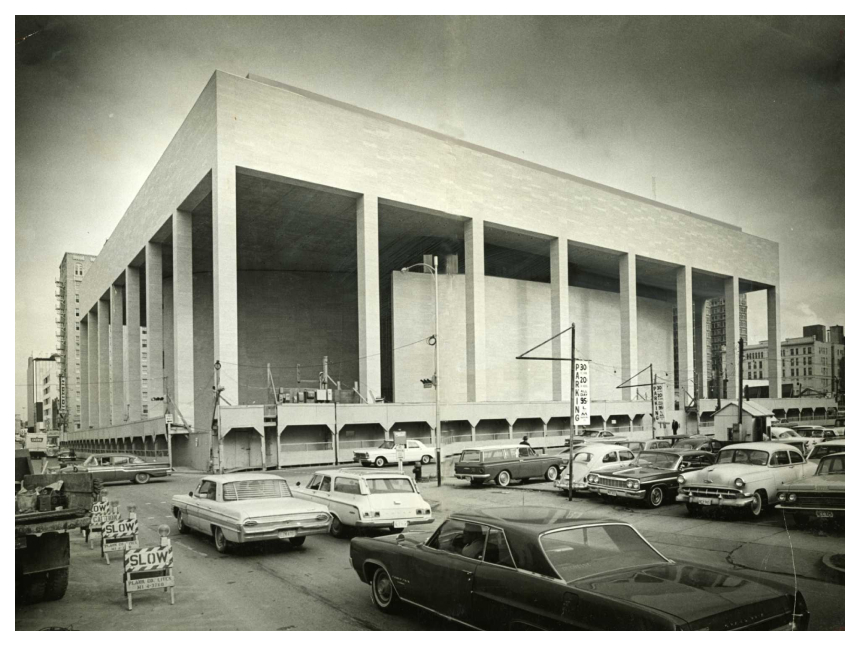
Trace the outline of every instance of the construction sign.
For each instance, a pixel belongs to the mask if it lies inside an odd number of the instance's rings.
[[[654,413],[654,420],[657,422],[665,422],[665,383],[656,383],[652,385]]]
[[[169,540],[165,538],[162,546],[158,547],[128,549],[124,555],[124,589],[128,599],[128,610],[133,610],[132,593],[160,589],[170,592],[170,602],[172,606],[175,602],[174,591],[175,583],[173,572],[173,550]]]
[[[107,563],[110,563],[108,553],[113,552],[121,552],[135,548],[139,548],[138,537],[138,520],[136,518],[127,520],[118,520],[105,523],[102,529],[102,553]]]
[[[575,362],[574,383],[574,425],[578,426],[590,424],[590,379],[588,362],[578,360]]]

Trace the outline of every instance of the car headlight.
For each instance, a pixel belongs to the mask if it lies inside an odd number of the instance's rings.
[[[745,483],[743,479],[741,478],[737,478],[734,482],[735,487],[739,489],[743,488],[743,487]]]
[[[784,502],[786,499],[786,494],[784,493],[779,493],[777,497],[778,501],[780,502]]]
[[[595,475],[589,475],[588,478],[588,482],[591,483],[596,483],[598,479],[599,478]]]
[[[627,480],[626,483],[626,487],[629,489],[638,489],[639,487],[639,482],[635,480]]]
[[[788,501],[791,502],[795,502],[797,499],[797,495],[793,493],[792,493],[788,495]]]
[[[679,475],[677,479],[679,485],[683,485],[686,481],[684,476],[683,475]]]

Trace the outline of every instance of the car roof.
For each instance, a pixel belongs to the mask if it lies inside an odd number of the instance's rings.
[[[217,483],[222,483],[241,481],[268,480],[286,480],[282,476],[257,472],[236,472],[238,473],[217,474],[204,476],[202,479],[213,481]]]
[[[778,451],[780,446],[797,450],[796,447],[780,442],[771,441],[769,442],[751,442],[737,443],[725,446],[720,450],[733,449],[741,449],[762,450],[768,452]]]
[[[359,478],[363,477],[380,478],[391,478],[395,477],[400,478],[409,477],[405,474],[401,474],[397,472],[366,467],[345,467],[338,469],[327,469],[314,472],[314,475],[323,475],[332,477],[337,476],[349,476]]]
[[[837,446],[845,444],[845,438],[840,438],[838,439],[825,441],[818,444],[815,446]]]
[[[605,453],[611,451],[615,451],[629,448],[620,443],[603,443],[595,442],[576,447],[574,447],[574,451],[578,453],[581,452]]]
[[[518,507],[472,508],[450,514],[449,518],[495,526],[503,530],[514,557],[517,567],[557,579],[557,575],[539,544],[538,537],[545,532],[555,529],[569,528],[599,524],[628,524],[623,521],[602,517],[584,517],[581,513],[567,509],[533,506],[522,506]]]
[[[474,447],[463,450],[465,451],[472,451],[495,450],[517,448],[521,446],[527,446],[522,444],[506,444],[502,445],[498,445],[479,447]]]
[[[642,452],[665,454],[673,456],[683,455],[681,456],[707,455],[712,455],[710,452],[690,449],[681,449],[668,448],[664,449],[647,449]]]

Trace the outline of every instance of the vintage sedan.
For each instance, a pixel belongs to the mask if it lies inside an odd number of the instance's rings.
[[[749,516],[757,519],[776,501],[778,488],[813,473],[814,467],[810,466],[797,448],[781,443],[768,441],[734,444],[725,447],[718,453],[715,465],[690,474],[682,474],[678,477],[679,489],[677,500],[686,503],[689,513],[695,515],[705,507],[726,507],[746,510]]]
[[[431,506],[423,498],[414,482],[407,476],[394,472],[352,467],[317,471],[303,488],[298,482],[292,492],[297,497],[325,505],[332,516],[330,532],[335,537],[346,537],[354,529],[364,530],[399,531],[409,526],[433,522]]]
[[[137,484],[147,484],[151,478],[168,477],[173,471],[168,462],[148,462],[135,455],[120,453],[103,453],[89,456],[83,463],[66,466],[60,469],[58,473],[67,473],[84,472],[93,474],[93,478],[98,478],[105,482],[131,481]]]
[[[825,456],[835,453],[845,453],[845,442],[844,438],[840,438],[841,439],[827,441],[816,445],[807,456],[807,460],[811,463],[817,463]]]
[[[275,475],[260,473],[233,473],[235,474],[212,475],[202,478],[195,490],[185,495],[174,495],[172,501],[173,513],[180,533],[187,534],[193,530],[213,537],[216,549],[225,554],[235,544],[265,541],[287,541],[294,547],[302,546],[307,535],[327,533],[332,516],[324,505],[294,497],[285,479]]]
[[[845,513],[845,453],[831,453],[820,457],[815,475],[797,480],[790,484],[778,488],[776,509],[782,510],[786,517],[793,519],[795,525],[803,527],[813,518],[844,521]]]
[[[467,480],[475,487],[493,480],[501,487],[506,487],[515,479],[524,483],[533,478],[543,478],[550,482],[556,480],[563,458],[559,455],[547,456],[527,445],[507,445],[463,450],[459,461],[455,463],[455,478]]]
[[[600,469],[591,473],[587,478],[589,490],[600,495],[602,499],[613,498],[623,498],[643,501],[649,508],[655,508],[673,499],[677,492],[679,474],[691,472],[713,464],[714,460],[713,454],[703,451],[669,450],[643,451],[630,466],[620,469]]]
[[[688,563],[672,561],[663,556],[629,524],[613,520],[580,518],[578,512],[530,506],[471,510],[453,514],[434,532],[413,532],[381,538],[355,538],[350,544],[350,562],[361,581],[370,585],[372,603],[382,612],[394,613],[403,602],[414,605],[471,628],[499,630],[806,630],[810,619],[803,594],[786,585]]]
[[[635,460],[635,456],[631,450],[625,446],[614,444],[601,444],[593,443],[574,450],[572,472],[572,491],[577,492],[583,492],[588,490],[587,475],[597,468],[619,468],[629,466]],[[561,469],[554,485],[566,494],[571,487],[571,477],[567,470],[568,466],[565,459],[565,466]]]
[[[627,440],[620,443],[622,445],[630,449],[633,453],[637,455],[643,451],[659,449],[667,449],[672,447],[672,441],[665,439],[648,439],[646,440]]]
[[[828,440],[833,440],[838,438],[836,431],[831,428],[827,428],[820,426],[808,425],[810,426],[795,426],[793,429],[799,436],[810,439],[810,447]]]
[[[396,442],[387,440],[381,443],[377,448],[359,450],[353,451],[354,461],[366,466],[384,467],[388,464],[398,465]],[[420,462],[426,465],[432,461],[433,449],[418,440],[407,440],[404,454],[403,463],[410,463]]]

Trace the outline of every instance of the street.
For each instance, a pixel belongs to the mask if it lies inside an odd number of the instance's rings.
[[[121,583],[122,559],[115,555],[108,566],[97,548],[90,551],[81,534],[71,535],[71,573],[68,593],[61,601],[16,607],[16,630],[38,630],[50,627],[98,630],[451,630],[457,627],[424,611],[408,609],[401,615],[384,615],[371,605],[369,586],[362,584],[348,563],[348,541],[325,535],[311,536],[300,549],[277,543],[241,547],[229,555],[218,554],[210,538],[197,534],[179,535],[171,511],[171,496],[190,492],[202,474],[176,473],[171,478],[155,480],[146,485],[119,484],[107,486],[109,499],[118,500],[124,517],[127,504],[137,504],[141,547],[158,545],[158,525],[170,525],[175,561],[175,606],[161,590],[134,595],[134,611],[127,611]],[[522,486],[473,488],[453,478],[446,478],[440,490],[434,480],[421,484],[422,494],[434,506],[434,528],[453,511],[469,507],[528,505],[573,508],[587,516],[618,519],[631,523],[667,557],[741,572],[791,584],[797,573],[797,585],[806,597],[812,616],[810,630],[834,630],[844,626],[844,586],[825,581],[820,559],[826,553],[844,553],[844,533],[814,529],[786,531],[780,515],[772,510],[761,522],[688,517],[684,506],[672,503],[653,511],[631,505],[609,505],[584,495],[570,502],[547,482]],[[309,479],[313,467],[278,472],[292,484]]]

